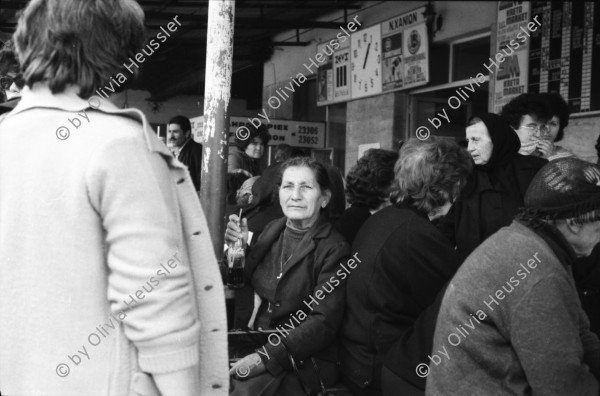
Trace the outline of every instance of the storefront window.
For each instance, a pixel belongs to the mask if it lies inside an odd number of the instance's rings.
[[[479,73],[485,72],[484,63],[489,63],[490,43],[490,35],[466,41],[456,42],[451,45],[452,49],[452,81],[458,81],[468,79],[475,76]]]

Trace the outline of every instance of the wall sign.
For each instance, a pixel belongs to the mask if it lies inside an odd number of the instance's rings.
[[[333,39],[327,43],[317,45],[318,53],[329,54],[326,61],[318,68],[317,75],[317,105],[324,105],[344,101],[351,99],[350,88],[351,79],[350,74],[350,39],[346,36],[342,36],[338,39]]]
[[[270,119],[268,126],[271,137],[269,145],[275,146],[281,143],[286,143],[293,147],[310,148],[325,148],[325,123],[319,122],[311,122]],[[232,116],[230,119],[229,142],[231,144],[235,143],[235,132],[238,127],[249,124],[247,117],[240,117]],[[203,139],[203,116],[198,116],[190,119],[192,126],[192,132],[195,141],[202,143]]]
[[[526,27],[530,22],[530,3],[519,1],[512,2],[508,1],[499,1],[498,6],[496,40],[497,44],[490,59],[495,60],[499,53],[504,59],[494,74],[494,103],[493,112],[499,114],[503,106],[515,97],[527,91],[528,79],[529,48],[531,39],[528,35],[534,33]],[[541,30],[533,23],[537,31]]]
[[[418,9],[391,19],[381,24],[383,49],[383,88],[385,92],[403,89],[407,89],[423,85],[429,82],[428,53],[428,35],[423,14],[425,7]]]
[[[424,16],[425,6],[369,27],[364,27],[351,34],[349,41],[344,37],[333,46],[338,47],[333,53],[329,60],[319,67],[317,74],[317,105],[321,106],[398,90],[409,89],[427,84],[429,80],[429,41]],[[317,46],[318,51],[322,53],[327,44]]]
[[[531,66],[529,72],[529,93],[548,92],[560,93],[568,103],[572,113],[595,111],[600,110],[600,72],[593,73],[593,70],[600,71],[600,5],[593,2],[563,2],[533,1],[532,6],[532,16],[542,20],[542,29],[532,34],[529,58]]]

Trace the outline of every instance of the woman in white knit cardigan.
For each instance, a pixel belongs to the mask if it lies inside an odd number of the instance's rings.
[[[0,390],[3,395],[179,395],[226,395],[229,387],[227,359],[226,319],[223,289],[206,222],[188,172],[155,136],[142,113],[136,110],[120,110],[107,101],[91,94],[115,77],[146,40],[141,7],[131,0],[32,0],[21,15],[14,38],[26,85],[20,104],[0,122],[0,326]]]

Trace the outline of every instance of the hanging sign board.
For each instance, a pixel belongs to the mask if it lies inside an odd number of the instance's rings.
[[[268,144],[274,146],[282,143],[286,143],[293,147],[308,148],[325,148],[325,123],[270,119],[267,125],[271,139]],[[230,119],[229,142],[231,144],[235,143],[235,132],[239,127],[249,125],[248,117],[240,117],[232,116]],[[192,126],[192,132],[194,140],[201,143],[203,140],[203,116],[198,116],[190,119]]]

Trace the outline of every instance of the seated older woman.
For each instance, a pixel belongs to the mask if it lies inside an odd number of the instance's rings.
[[[455,143],[447,140],[419,141],[415,139],[404,144],[395,167],[395,176],[399,190],[392,194],[393,205],[378,211],[365,222],[354,241],[353,250],[362,263],[348,276],[346,310],[342,328],[341,366],[344,381],[355,395],[405,395],[423,394],[426,381],[415,373],[416,365],[426,361],[431,349],[441,291],[459,267],[460,261],[452,245],[430,221],[446,214],[458,195],[472,168],[472,161],[467,152]]]
[[[342,321],[345,289],[343,280],[347,275],[339,264],[350,255],[349,247],[342,236],[334,230],[324,214],[331,198],[330,181],[325,167],[313,159],[302,157],[288,160],[282,166],[282,175],[279,191],[279,201],[285,216],[268,224],[255,243],[248,247],[245,271],[247,287],[236,292],[236,327],[260,329],[279,329],[278,333],[269,337],[269,342],[252,354],[240,360],[231,370],[234,395],[304,395],[305,390],[296,376],[292,362],[305,362],[304,369],[299,371],[304,385],[312,390],[320,390],[320,382],[326,386],[333,384],[337,378],[336,371],[337,349],[335,345],[336,334]],[[233,242],[245,237],[243,218],[241,229],[237,224],[237,216],[231,214],[226,233],[226,241]],[[259,297],[253,299],[253,292]]]
[[[390,190],[394,180],[394,166],[398,158],[397,152],[380,149],[370,149],[358,160],[356,165],[350,170],[346,178],[346,195],[348,201],[351,205],[334,224],[334,228],[340,232],[351,245],[362,225],[372,214],[390,204],[389,198]]]

